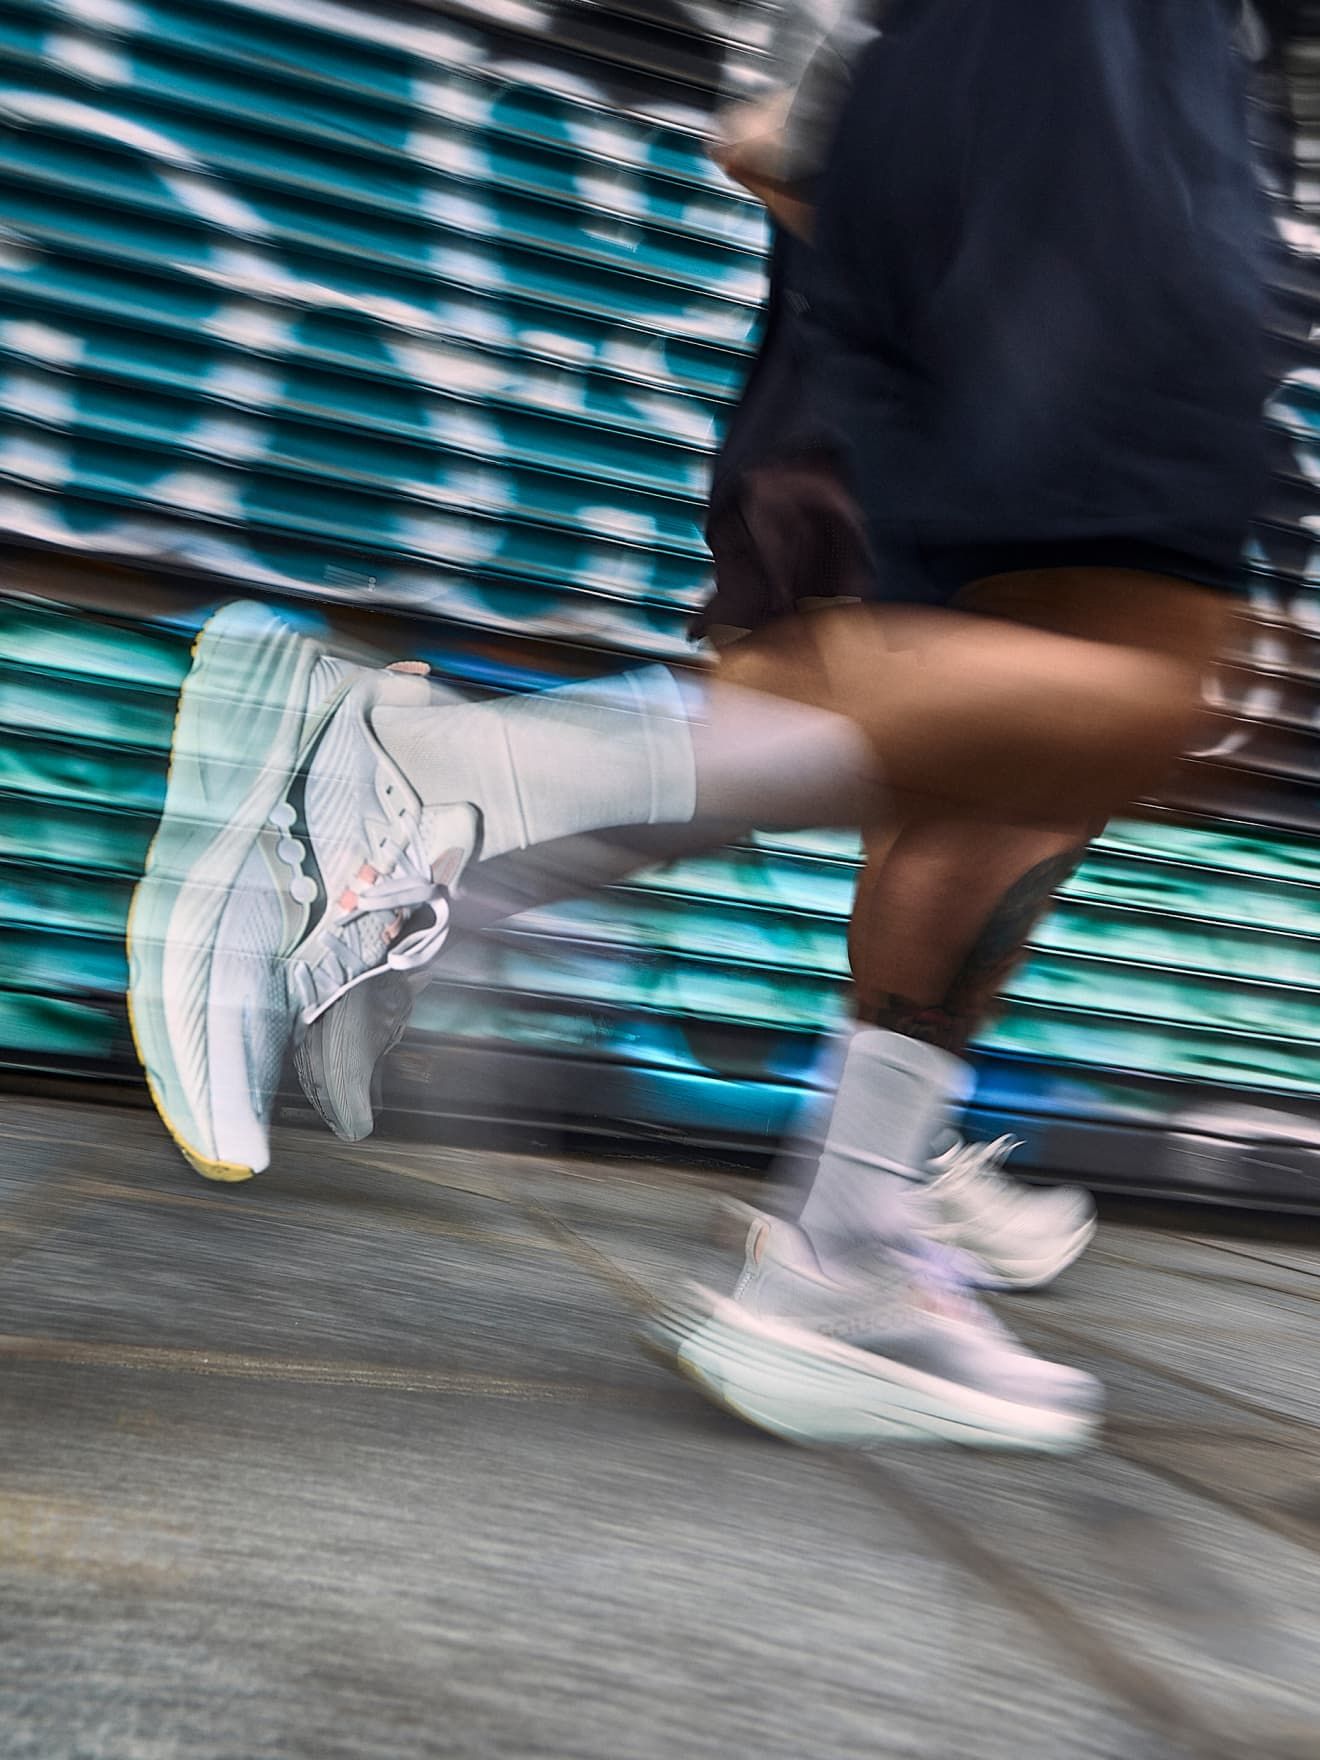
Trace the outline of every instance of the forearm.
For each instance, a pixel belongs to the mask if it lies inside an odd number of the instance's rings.
[[[813,231],[814,211],[812,204],[792,188],[781,186],[740,167],[737,163],[720,158],[719,162],[728,175],[757,199],[779,226],[810,243]]]

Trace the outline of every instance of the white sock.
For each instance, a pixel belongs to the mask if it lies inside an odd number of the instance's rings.
[[[965,1104],[973,1087],[970,1067],[948,1052],[887,1030],[869,1028],[856,1032],[848,1047],[823,1148],[799,1222],[823,1261],[871,1243],[897,1239],[906,1231],[901,1207],[905,1185],[925,1179],[928,1160],[956,1108]]]
[[[692,821],[696,806],[695,764],[685,693],[675,676],[663,667],[652,667],[604,680],[569,685],[534,694],[474,704],[421,709],[380,707],[372,715],[376,734],[427,805],[439,808],[470,802],[483,813],[483,857],[488,858],[555,839],[609,827]]]

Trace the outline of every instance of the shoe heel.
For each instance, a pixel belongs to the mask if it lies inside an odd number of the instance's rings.
[[[706,1235],[710,1244],[723,1250],[740,1253],[744,1251],[752,1226],[767,1214],[742,1200],[728,1197],[717,1200],[712,1209]]]

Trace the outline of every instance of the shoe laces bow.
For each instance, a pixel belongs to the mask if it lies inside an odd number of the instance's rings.
[[[294,981],[300,999],[302,1023],[310,1025],[350,989],[388,970],[416,973],[433,963],[443,948],[450,930],[449,889],[434,879],[415,826],[408,824],[401,838],[384,837],[378,851],[383,867],[364,863],[353,883],[339,898],[337,915],[325,923],[318,938],[318,958],[295,966]],[[368,922],[385,914],[389,920],[368,932]]]

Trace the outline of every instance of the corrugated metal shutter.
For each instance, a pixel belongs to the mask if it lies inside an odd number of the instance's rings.
[[[163,759],[191,629],[217,599],[252,590],[338,608],[387,651],[422,652],[452,676],[513,687],[641,656],[685,657],[684,623],[706,580],[699,525],[708,453],[741,375],[761,284],[761,221],[705,164],[699,139],[730,12],[715,5],[503,5],[381,11],[318,0],[1,0],[0,229],[0,516],[11,538],[0,672],[0,1058],[27,1069],[124,1069],[122,918],[163,790]],[[1252,564],[1264,618],[1228,674],[1222,747],[1186,769],[1176,802],[1107,836],[1066,890],[984,1051],[983,1109],[1027,1137],[1029,1158],[1106,1179],[1310,1200],[1319,1163],[1320,852],[1315,798],[1320,606],[1312,586],[1316,468],[1315,245],[1303,190],[1279,303],[1278,490]],[[815,1033],[843,1009],[853,846],[842,838],[775,839],[657,875],[617,895],[544,913],[455,953],[390,1076],[395,1107],[425,1113],[480,1105],[481,1043],[515,1043],[517,1103],[528,1113],[564,1103],[607,1127],[741,1141],[778,1126],[810,1077]],[[1233,824],[1201,820],[1211,778],[1232,788]],[[1244,1137],[1258,1144],[1254,1165],[1230,1154]]]

